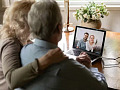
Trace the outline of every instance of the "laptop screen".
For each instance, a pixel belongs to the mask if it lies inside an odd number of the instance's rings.
[[[93,53],[97,55],[102,55],[104,44],[106,32],[107,31],[95,29],[85,27],[77,26],[76,26],[74,39],[73,48],[75,48],[88,52]]]

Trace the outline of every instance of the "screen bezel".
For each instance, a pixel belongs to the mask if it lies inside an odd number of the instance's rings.
[[[76,26],[75,31],[74,37],[73,46],[73,48],[77,49],[79,48],[74,47],[75,46],[75,42],[76,36],[77,28],[89,29],[90,30],[103,32],[104,33],[102,45],[100,54],[92,52],[85,50],[82,51],[84,51],[98,56],[102,56],[103,51],[104,47],[105,39],[106,35],[106,31],[98,29],[91,28],[80,26]],[[79,49],[81,50],[83,49]]]

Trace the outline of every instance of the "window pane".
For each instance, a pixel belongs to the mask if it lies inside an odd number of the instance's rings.
[[[120,1],[118,0],[68,0],[71,1],[90,1],[88,2],[95,1]]]
[[[120,1],[120,0],[68,0],[71,1],[90,1],[88,2],[95,1],[101,1],[103,2],[106,1],[104,2],[108,1],[112,1],[117,2],[115,1]],[[63,0],[55,0],[58,1],[65,1]]]
[[[65,1],[63,0],[55,0],[58,1]]]

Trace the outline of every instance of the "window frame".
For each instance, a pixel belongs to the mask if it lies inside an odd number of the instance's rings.
[[[93,1],[96,3],[101,4],[99,3],[104,3],[106,6],[108,10],[120,10],[120,1]],[[88,1],[69,1],[69,10],[74,10],[79,9],[82,5],[84,8],[85,4],[87,4],[90,2]],[[64,10],[64,1],[57,1],[60,6],[61,10]]]

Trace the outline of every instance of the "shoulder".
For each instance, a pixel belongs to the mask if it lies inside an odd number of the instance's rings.
[[[95,42],[94,41],[93,46],[95,46]]]
[[[6,49],[10,48],[17,49],[21,49],[22,47],[22,46],[19,41],[15,38],[5,38],[7,39],[2,39],[0,43],[0,48],[4,49],[2,48]]]
[[[22,61],[24,61],[28,62],[28,57],[30,60],[29,61],[34,60],[31,58],[35,58],[33,57],[37,55],[33,54],[35,50],[34,51],[34,47],[31,46],[34,44],[28,44],[24,46],[21,50],[20,55],[22,63],[24,62]]]
[[[83,39],[81,39],[80,42],[83,42]]]
[[[32,47],[33,49],[33,44],[28,44],[24,46],[23,45],[21,52],[24,52],[30,49],[30,51]]]
[[[81,40],[80,38],[79,43],[83,43],[84,42],[82,38]]]
[[[89,45],[89,41],[88,42],[87,40],[86,45]]]
[[[1,42],[3,45],[10,44],[12,44],[21,45],[19,41],[15,38],[11,38],[13,37],[10,38],[2,39]]]

